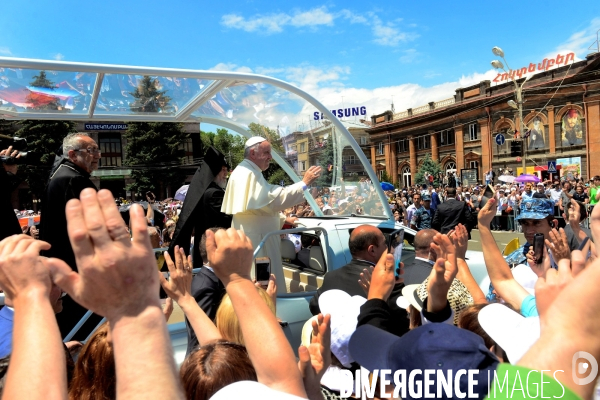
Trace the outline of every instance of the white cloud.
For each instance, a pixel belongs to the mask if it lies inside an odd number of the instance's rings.
[[[404,51],[403,50],[403,54],[399,59],[399,61],[406,64],[414,62],[419,54],[416,49],[408,49]]]
[[[581,31],[575,33],[566,41],[556,48],[556,52],[563,54],[573,52],[582,60],[588,54],[597,51],[597,44],[593,42],[597,41],[596,33],[600,28],[600,18],[594,18],[586,28]],[[556,54],[552,54],[551,56],[556,56]]]
[[[5,56],[11,56],[13,55],[9,48],[7,47],[0,47],[0,55]]]
[[[326,7],[324,6],[301,12],[297,10],[291,14],[281,13],[265,15],[256,15],[247,19],[245,17],[235,14],[227,14],[222,17],[221,23],[228,28],[241,29],[248,32],[262,31],[268,34],[282,32],[284,26],[289,25],[297,27],[315,27],[321,25],[333,25],[335,16],[327,11]]]
[[[59,61],[64,59],[64,55],[60,53],[58,53],[53,56],[53,57],[55,60],[59,60]]]
[[[306,27],[314,29],[320,26],[333,26],[336,19],[342,19],[347,21],[351,24],[360,24],[370,27],[373,35],[373,42],[380,45],[394,47],[400,44],[418,37],[418,35],[402,31],[397,25],[402,19],[386,22],[382,21],[374,12],[370,12],[365,15],[358,14],[346,9],[336,13],[332,13],[324,5],[307,11],[296,10],[291,13],[258,14],[247,18],[237,14],[226,14],[221,19],[221,24],[228,28],[239,29],[249,32],[259,32],[267,34],[281,33],[287,25],[299,28]],[[413,23],[412,28],[417,27]]]
[[[375,38],[374,41],[375,43],[386,46],[397,46],[401,42],[408,40],[408,35],[400,31],[394,24],[390,23],[384,23],[377,17],[373,15],[372,31]]]
[[[296,12],[290,21],[290,24],[297,27],[309,26],[326,25],[332,26],[335,17],[327,11],[326,7],[320,7],[304,12]]]
[[[245,73],[253,73],[252,69],[248,67],[244,66],[239,66],[235,64],[231,63],[220,63],[209,69],[209,70],[220,71],[240,72]]]

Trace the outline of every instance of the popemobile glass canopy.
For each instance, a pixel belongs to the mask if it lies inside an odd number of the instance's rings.
[[[250,123],[260,124],[276,132],[280,142],[273,154],[274,159],[295,182],[300,180],[294,160],[297,152],[288,146],[293,136],[309,135],[311,147],[324,145],[324,140],[333,142],[333,158],[323,168],[328,170],[330,177],[325,185],[351,193],[361,194],[367,199],[370,192],[373,200],[362,213],[392,218],[385,196],[379,184],[371,185],[359,182],[363,177],[345,173],[344,155],[351,153],[360,162],[371,182],[379,182],[365,155],[343,123],[315,98],[295,86],[275,78],[246,73],[129,66],[25,59],[0,57],[0,118],[13,120],[19,119],[103,121],[194,122],[218,125],[248,137],[253,135],[246,129]],[[316,191],[306,191],[305,196],[318,216],[323,216],[313,197]],[[327,133],[321,136],[321,142],[317,142],[313,136],[318,131]],[[325,118],[314,121],[312,117],[318,111]],[[346,214],[356,213],[355,209],[347,210]]]

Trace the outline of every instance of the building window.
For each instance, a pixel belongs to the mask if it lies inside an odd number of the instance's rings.
[[[402,181],[404,185],[404,187],[408,187],[411,186],[411,172],[410,167],[406,166],[402,169]]]
[[[383,155],[384,153],[384,146],[383,142],[379,142],[378,145],[378,153],[376,154],[380,155]]]
[[[301,143],[300,146],[300,153],[302,153],[306,152],[306,148],[305,147],[306,143]]]
[[[428,149],[431,148],[431,136],[429,135],[425,135],[427,136],[418,137],[417,140],[417,146],[418,150]]]
[[[367,143],[367,138],[365,137],[360,137],[360,145],[366,145]]]
[[[470,124],[469,127],[469,140],[472,141],[478,140],[477,124]]]
[[[456,167],[456,163],[454,162],[448,162],[445,167],[446,176],[449,172],[453,173],[456,173],[457,171]]]
[[[453,129],[446,129],[448,130],[444,130],[439,133],[439,145],[442,146],[451,145],[455,143],[455,133]]]
[[[184,153],[183,162],[184,165],[191,165],[194,163],[193,152],[193,148],[192,139],[188,138],[185,142],[180,145],[178,149],[183,150]]]
[[[471,169],[478,169],[479,165],[478,166],[478,161],[470,161],[469,165]]]
[[[101,156],[99,164],[99,167],[116,166],[118,167],[122,166],[122,158],[121,137],[121,133],[99,133],[99,147],[101,152]]]
[[[410,151],[409,150],[409,140],[407,139],[402,139],[398,141],[398,153],[402,153]]]
[[[348,164],[356,164],[356,157],[354,155],[350,155],[349,157],[348,155]]]
[[[306,161],[301,161],[301,171],[305,171],[306,169]]]

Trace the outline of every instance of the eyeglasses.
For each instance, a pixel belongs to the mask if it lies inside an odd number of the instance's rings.
[[[87,152],[91,154],[100,154],[101,152],[99,148],[97,147],[89,147],[87,148],[77,149],[74,151],[83,151]]]

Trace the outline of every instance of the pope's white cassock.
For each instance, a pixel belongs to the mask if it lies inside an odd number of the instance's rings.
[[[232,227],[242,231],[251,239],[254,250],[267,234],[282,229],[286,217],[280,212],[304,201],[303,190],[307,187],[302,181],[286,187],[269,184],[265,179],[260,168],[252,161],[244,159],[232,172],[227,185],[221,210],[222,212],[233,216]],[[276,274],[278,288],[285,288],[285,281],[281,270],[280,235],[274,235],[269,238],[258,256],[268,256],[271,260],[271,271]]]

